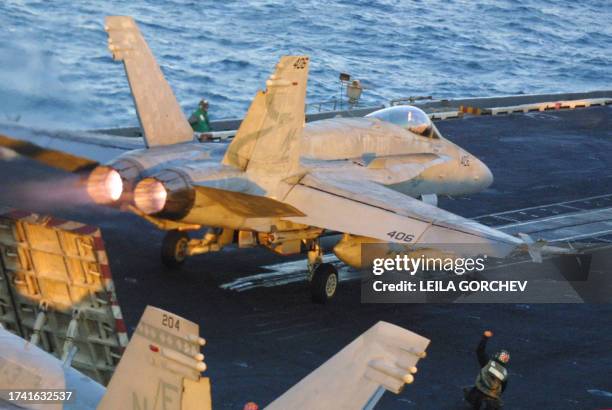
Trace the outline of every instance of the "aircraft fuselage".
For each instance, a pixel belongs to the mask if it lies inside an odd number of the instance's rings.
[[[399,126],[372,118],[338,118],[309,123],[304,128],[301,145],[301,165],[303,174],[324,170],[353,178],[373,181],[414,198],[423,195],[463,195],[478,192],[492,184],[493,177],[486,164],[462,148],[442,137],[436,129],[432,137],[422,137]],[[180,190],[201,183],[214,188],[246,192],[254,195],[266,195],[265,176],[250,175],[230,166],[222,165],[221,160],[227,146],[225,143],[188,143],[130,151],[122,155],[107,165],[118,171],[124,180],[124,201],[132,201],[132,190],[136,183],[146,177],[179,180],[180,184],[173,188]],[[246,222],[244,218],[231,218],[226,212],[191,212],[191,205],[198,207],[206,204],[191,203],[190,208],[174,215],[165,215],[171,219],[180,219],[192,224],[210,225],[211,222],[227,221],[234,228],[249,228],[241,225]],[[201,221],[203,214],[215,219],[214,221]]]

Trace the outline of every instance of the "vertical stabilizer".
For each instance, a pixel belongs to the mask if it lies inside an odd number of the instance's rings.
[[[406,385],[411,383],[417,370],[416,365],[419,360],[425,357],[425,351],[429,343],[428,339],[400,327],[384,322],[379,322],[372,327],[269,405],[266,410],[286,409],[301,410],[313,410],[325,408],[342,410],[372,408],[381,397],[385,390],[398,394]]]
[[[109,48],[115,60],[123,61],[135,106],[147,147],[174,144],[193,140],[193,132],[178,103],[170,86],[167,82],[150,49],[141,34],[133,18],[125,16],[108,16],[105,21],[105,29],[108,33]]]
[[[201,372],[206,369],[200,349],[205,342],[199,335],[199,326],[183,318],[148,305],[108,386],[107,391],[97,410],[125,409],[124,408],[147,410],[159,409],[172,410],[211,409],[211,403],[209,379],[201,377]]]
[[[276,173],[280,178],[288,176],[299,169],[300,143],[301,136],[305,121],[305,100],[308,76],[309,62],[309,56],[285,56],[280,59],[275,71],[266,82],[267,90],[257,92],[246,116],[225,155],[223,163],[251,172],[268,171]]]

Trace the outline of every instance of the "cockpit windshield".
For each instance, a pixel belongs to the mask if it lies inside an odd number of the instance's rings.
[[[425,137],[435,137],[431,120],[425,112],[414,106],[405,105],[403,106],[395,106],[382,109],[366,115],[366,117],[372,117],[398,125],[412,132]]]

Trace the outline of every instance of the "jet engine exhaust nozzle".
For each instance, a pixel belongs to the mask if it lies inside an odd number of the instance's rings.
[[[161,212],[164,208],[166,204],[168,193],[162,182],[161,182],[154,178],[146,178],[138,183],[134,192],[134,201],[137,207],[146,214],[155,214]]]
[[[150,177],[143,179],[136,185],[134,193],[134,202],[138,209],[147,214],[174,220],[179,220],[185,217],[191,210],[194,204],[195,198],[195,191],[187,179],[180,173],[173,170],[164,170]]]
[[[112,204],[118,201],[121,197],[124,188],[122,178],[118,171],[108,166],[98,166],[90,174],[87,181],[87,191],[90,197],[98,204]]]

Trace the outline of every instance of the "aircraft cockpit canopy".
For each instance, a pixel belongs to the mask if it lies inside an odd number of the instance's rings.
[[[385,108],[371,113],[365,116],[376,118],[402,127],[416,134],[426,137],[435,137],[431,120],[425,112],[415,106],[405,105]]]

